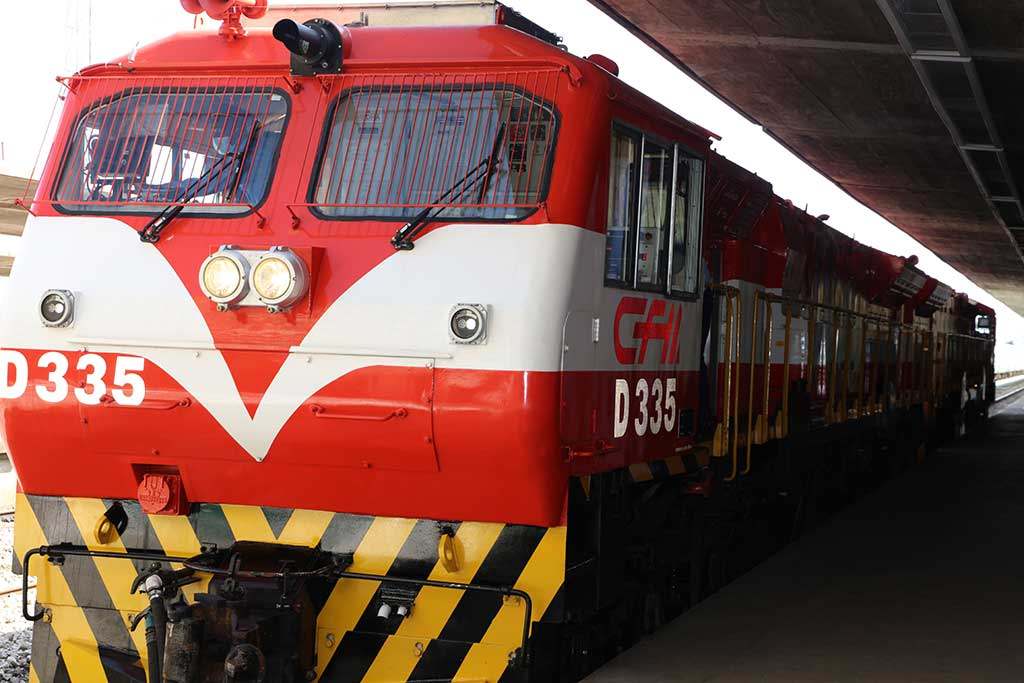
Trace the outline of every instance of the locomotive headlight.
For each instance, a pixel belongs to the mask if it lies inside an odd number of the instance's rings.
[[[486,342],[487,328],[487,306],[479,304],[458,304],[452,307],[449,317],[449,335],[452,343],[461,344],[482,344]]]
[[[287,247],[274,247],[269,251],[261,256],[252,271],[250,278],[252,286],[261,302],[265,304],[271,313],[287,308],[304,296],[308,288],[308,270],[304,261]]]
[[[219,310],[225,310],[231,305],[239,302],[246,296],[248,288],[247,278],[249,267],[248,261],[229,247],[223,247],[205,259],[200,268],[200,285],[204,294],[218,305]]]
[[[211,260],[203,270],[203,284],[211,297],[220,298],[228,298],[239,289],[243,281],[241,270],[233,260],[223,256],[217,256]]]
[[[51,289],[44,292],[39,305],[39,314],[45,327],[68,327],[74,322],[74,316],[75,302],[73,293],[68,290],[58,289]]]
[[[258,295],[264,300],[277,300],[284,297],[292,285],[292,274],[284,261],[277,258],[267,258],[260,261],[253,274],[253,285]]]

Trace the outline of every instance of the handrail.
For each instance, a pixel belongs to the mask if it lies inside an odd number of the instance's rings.
[[[867,359],[866,354],[867,347],[868,325],[867,321],[862,320],[860,330],[860,340],[859,371],[857,377],[857,396],[855,413],[858,419],[865,415],[864,387],[866,376],[866,363]]]
[[[752,471],[753,446],[774,438],[783,438],[789,434],[790,360],[793,317],[797,307],[808,309],[807,360],[808,391],[817,392],[819,355],[817,326],[820,321],[831,328],[825,362],[825,376],[828,387],[825,407],[827,424],[858,418],[885,410],[890,396],[889,387],[894,374],[898,384],[894,386],[897,404],[902,405],[913,399],[915,389],[905,389],[903,359],[907,357],[914,366],[912,370],[914,377],[924,371],[917,353],[917,343],[928,331],[914,324],[840,306],[780,295],[762,289],[753,291],[748,380],[745,450],[743,467],[737,473],[738,417],[740,364],[742,360],[740,297],[736,288],[720,285],[712,288],[718,295],[727,295],[726,346],[726,390],[736,402],[724,407],[722,425],[727,439],[729,423],[733,425],[733,438],[729,440],[734,457],[732,469],[725,482]],[[785,312],[784,366],[781,408],[774,424],[769,424],[771,393],[772,354],[775,330],[773,307],[775,303],[788,305]],[[885,347],[873,353],[870,373],[868,373],[868,344],[884,341],[880,333],[885,328]],[[764,382],[758,407],[755,403],[755,382],[760,364]],[[854,330],[860,331],[859,365],[854,358]],[[831,311],[831,320],[819,320],[819,311]],[[907,335],[913,340],[914,348],[907,351]],[[855,406],[850,408],[851,392],[857,396]],[[983,338],[959,335],[974,341],[988,341]],[[895,334],[899,334],[899,345],[894,349]],[[732,341],[736,343],[735,358],[732,354]],[[857,381],[856,392],[852,390],[852,381]],[[717,451],[724,456],[726,448]],[[765,320],[761,320],[763,304]]]
[[[889,406],[890,369],[893,352],[893,326],[888,326],[886,330],[885,358],[883,365],[883,374],[881,391],[879,397],[882,405],[881,410],[883,413]]]
[[[949,344],[948,333],[943,332],[942,335],[943,340],[942,355],[942,372],[940,386],[941,395],[945,396],[947,394],[949,358],[949,352],[948,348]]]
[[[914,353],[914,363],[912,375],[913,400],[923,402],[924,395],[921,389],[921,380],[923,375],[924,347],[924,336],[925,330],[916,328],[914,345],[913,349]]]
[[[750,471],[752,458],[752,446],[754,402],[755,356],[757,344],[757,336],[756,332],[758,328],[760,305],[762,290],[755,290],[753,300],[751,335],[751,344],[749,369],[747,418],[745,447],[746,449],[745,466],[740,474],[746,474]]]
[[[726,328],[724,341],[725,389],[723,400],[723,417],[720,426],[726,446],[721,452],[731,452],[731,471],[724,481],[733,481],[738,473],[738,422],[739,376],[741,357],[741,291],[735,287],[724,285],[714,285],[711,289],[716,294],[726,298]],[[736,380],[734,389],[734,374]]]
[[[723,413],[723,422],[726,441],[728,445],[728,434],[732,419],[731,411],[732,381],[732,354],[734,349],[733,337],[739,337],[739,331],[734,323],[734,297],[727,292],[726,299],[726,323],[725,346],[725,367]],[[739,355],[738,348],[735,355]]]
[[[829,424],[835,422],[836,406],[836,392],[838,356],[840,332],[838,321],[839,312],[833,309],[832,313],[832,328],[830,336],[830,343],[832,351],[828,360],[828,370],[829,382],[826,413],[826,420]]]
[[[763,398],[761,414],[761,421],[758,426],[758,438],[761,443],[767,438],[767,426],[769,415],[770,385],[771,371],[771,356],[774,344],[774,316],[771,309],[771,302],[765,299],[765,322],[766,328],[763,349],[763,363],[764,367],[763,388]]]
[[[897,401],[897,407],[902,408],[904,405],[904,387],[905,383],[904,372],[906,349],[907,345],[905,341],[905,328],[901,325],[897,328],[898,332],[897,349],[896,348],[897,358],[895,366],[896,377]]]
[[[808,342],[807,346],[808,356],[807,368],[808,384],[808,391],[815,395],[817,391],[817,375],[818,349],[817,331],[818,317],[817,309],[812,307],[808,309]]]
[[[790,306],[786,308],[785,328],[785,335],[783,352],[784,356],[783,367],[783,390],[781,412],[781,425],[776,425],[776,434],[777,438],[785,438],[789,432],[789,395],[790,379],[789,362],[791,347],[793,308]]]
[[[939,376],[938,371],[939,357],[937,344],[939,333],[934,328],[929,331],[929,399],[934,406],[938,399]]]
[[[853,317],[849,316],[845,316],[845,329],[846,333],[843,348],[843,375],[841,387],[840,404],[840,421],[844,421],[849,418],[849,410],[848,401],[850,386],[850,377],[852,368],[851,345],[853,330]]]
[[[739,378],[742,356],[742,331],[741,327],[742,315],[742,299],[740,290],[735,288],[734,331],[735,344],[734,373],[736,384],[732,398],[733,402],[732,413],[732,430],[730,442],[730,453],[733,476],[735,478],[738,468],[739,426]]]
[[[864,328],[864,366],[863,371],[866,375],[865,379],[867,380],[862,388],[864,390],[863,399],[861,403],[861,416],[873,414],[877,410],[877,405],[874,401],[874,391],[877,387],[876,379],[878,375],[877,369],[878,361],[872,362],[870,374],[867,374],[867,351],[868,345],[877,340],[871,332],[870,326],[865,323]],[[872,361],[878,353],[878,348],[871,356]],[[877,326],[875,331],[878,332]]]
[[[723,342],[724,389],[722,417],[716,429],[715,437],[720,442],[712,444],[712,454],[716,457],[721,457],[721,435],[724,430],[724,437],[727,442],[730,417],[730,401],[732,381],[732,362],[733,314],[733,297],[721,286],[716,286],[711,288],[715,294],[724,296],[726,302],[725,331]],[[717,387],[717,367],[715,373]]]

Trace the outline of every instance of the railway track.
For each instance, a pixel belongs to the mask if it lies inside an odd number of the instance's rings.
[[[20,593],[22,586],[20,577],[12,577],[18,579],[13,583],[7,583],[12,578],[8,571],[3,571],[4,579],[0,584],[0,598],[16,593]],[[11,509],[0,510],[0,520],[13,518],[15,510]],[[14,530],[5,530],[5,533],[12,533]],[[32,583],[29,588],[34,588],[36,584]],[[8,585],[3,585],[5,583]]]
[[[4,588],[0,588],[0,598],[11,594],[18,593],[23,589],[20,583],[18,585],[11,587]],[[29,590],[33,590],[35,587],[35,583],[29,583]]]

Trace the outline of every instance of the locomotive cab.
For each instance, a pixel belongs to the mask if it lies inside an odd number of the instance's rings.
[[[288,51],[263,28],[233,42],[205,32],[179,35],[138,51],[131,66],[101,65],[70,77],[65,111],[37,198],[23,262],[46,264],[16,277],[7,348],[24,349],[10,397],[29,402],[6,421],[12,449],[33,441],[43,418],[63,439],[34,445],[18,469],[24,483],[84,495],[131,497],[149,472],[172,472],[191,501],[247,502],[257,487],[268,504],[295,506],[330,509],[336,486],[351,487],[350,512],[376,511],[382,501],[392,514],[412,516],[440,504],[448,518],[507,519],[498,491],[515,493],[522,522],[553,524],[562,516],[562,485],[537,484],[565,465],[559,455],[557,402],[560,341],[580,238],[571,226],[586,222],[583,180],[570,172],[570,161],[586,161],[590,132],[579,116],[595,92],[570,84],[576,61],[554,47],[503,26],[455,28],[346,28],[343,72],[305,77],[291,74]],[[68,320],[40,320],[41,295],[67,291]],[[437,68],[442,43],[456,39],[463,47],[460,68]],[[78,454],[62,476],[48,466],[70,442]],[[475,496],[458,494],[468,482],[490,482]],[[487,436],[504,429],[509,439],[499,444]],[[483,57],[496,46],[505,48],[501,58]]]

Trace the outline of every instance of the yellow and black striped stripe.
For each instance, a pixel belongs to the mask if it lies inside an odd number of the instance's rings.
[[[667,458],[629,465],[629,475],[633,482],[642,482],[660,480],[679,475],[696,473],[702,468],[708,466],[710,459],[707,449],[701,448],[696,448],[683,451]]]
[[[147,516],[134,501],[120,501],[129,521],[123,533],[111,540],[98,538],[95,525],[114,501],[18,495],[15,540],[18,558],[31,548],[67,542],[104,550],[144,549],[180,556],[199,554],[200,545],[231,546],[236,540],[320,547],[327,551],[353,554],[352,572],[473,584],[514,587],[531,595],[534,621],[559,620],[565,568],[566,529],[472,522],[456,523],[231,505],[197,504],[188,517]],[[402,621],[377,618],[379,582],[342,579],[317,600],[317,674],[324,682],[499,681],[506,672],[510,656],[520,645],[524,614],[521,600],[488,593],[429,587],[420,588],[409,616]],[[145,681],[145,647],[142,629],[128,633],[129,617],[145,607],[145,597],[127,594],[139,568],[130,560],[68,557],[62,567],[38,560],[30,568],[38,578],[38,602],[50,610],[48,617],[36,623],[33,640],[31,680],[39,683]],[[453,533],[458,563],[440,560],[437,546],[445,533]],[[189,586],[188,597],[205,589],[203,584]]]

